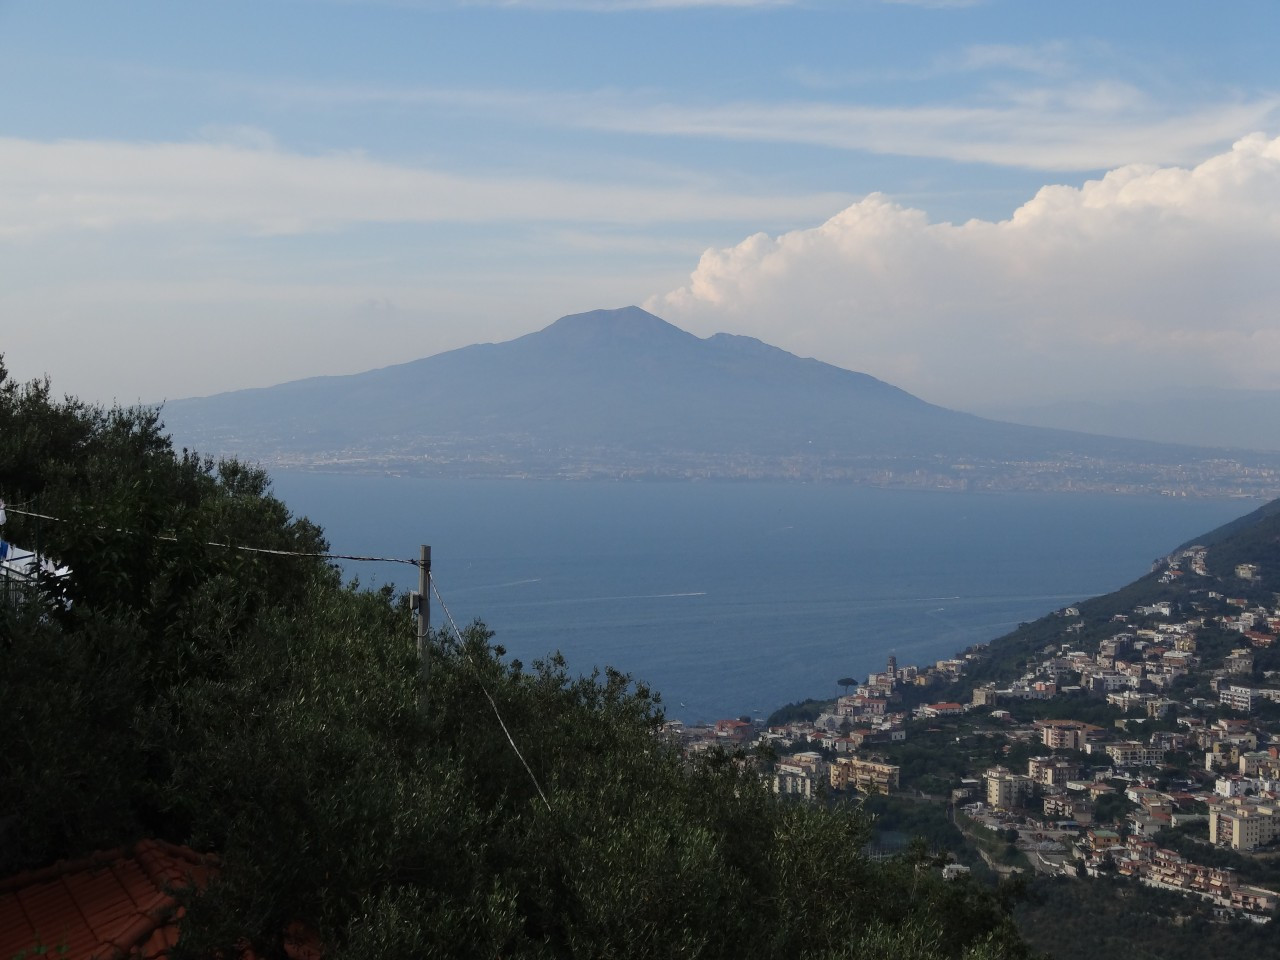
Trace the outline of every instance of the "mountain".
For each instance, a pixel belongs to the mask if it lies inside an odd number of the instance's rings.
[[[991,403],[976,412],[988,417],[1047,427],[1181,444],[1274,451],[1280,450],[1280,391],[1174,386],[1140,395],[1017,406]]]
[[[1249,583],[1257,591],[1271,594],[1270,600],[1280,588],[1280,500],[1273,500],[1253,511],[1180,546],[1170,555],[1175,557],[1189,548],[1197,546],[1209,549],[1224,572],[1235,568],[1237,564],[1251,563],[1261,565],[1261,573]]]
[[[700,339],[635,306],[566,316],[538,332],[505,342],[473,345],[411,362],[349,376],[313,378],[270,387],[171,402],[162,411],[175,439],[207,452],[239,455],[278,465],[415,472],[438,475],[765,477],[903,482],[924,486],[988,485],[1019,473],[1021,486],[1043,486],[1047,476],[1067,461],[1077,465],[1078,483],[1169,485],[1169,473],[1222,453],[1000,423],[935,406],[873,377],[788,353],[752,338],[723,334]]]

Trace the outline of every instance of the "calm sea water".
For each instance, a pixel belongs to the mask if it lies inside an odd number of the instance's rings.
[[[693,722],[745,714],[764,715],[788,701],[836,693],[836,680],[880,669],[891,652],[900,664],[932,662],[1075,601],[1114,589],[1147,572],[1154,557],[1255,507],[1251,502],[1049,494],[948,494],[800,484],[646,484],[508,481],[453,481],[279,472],[274,489],[293,509],[323,525],[336,551],[416,558],[420,542],[432,545],[435,580],[458,624],[481,618],[511,654],[527,662],[559,649],[576,672],[610,664],[643,679],[661,692],[669,715]],[[406,566],[351,564],[346,569],[367,584],[393,583],[406,590],[416,586],[416,571]]]

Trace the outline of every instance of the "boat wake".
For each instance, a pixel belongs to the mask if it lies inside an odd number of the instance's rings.
[[[669,599],[702,597],[707,596],[707,591],[690,591],[658,594],[569,598],[544,601],[548,604],[568,604],[644,600]]]

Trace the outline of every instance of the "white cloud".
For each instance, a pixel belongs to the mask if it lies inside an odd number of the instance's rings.
[[[673,187],[561,181],[548,178],[463,175],[380,161],[358,154],[310,156],[237,144],[88,141],[40,142],[0,137],[0,238],[62,230],[107,229],[128,225],[202,223],[267,234],[287,234],[330,230],[357,223],[528,222],[639,223],[791,219],[831,208],[839,194],[753,195],[705,189],[698,185]]]
[[[884,106],[830,99],[756,100],[720,102],[674,102],[646,90],[626,94],[610,89],[573,93],[546,91],[428,87],[333,86],[278,83],[231,85],[284,105],[345,106],[389,104],[459,110],[559,128],[644,136],[816,146],[853,152],[938,159],[1049,171],[1096,171],[1134,162],[1193,163],[1251,130],[1271,127],[1280,115],[1280,93],[1172,106],[1129,84],[1112,80],[1052,84],[996,86],[960,99],[904,106]],[[936,63],[927,70],[929,76],[1000,69],[1028,71],[1038,62],[1045,74],[1076,72],[1054,45],[1037,48],[1001,47],[968,48],[960,57]],[[851,77],[831,77],[801,70],[794,78],[812,87],[847,83]]]
[[[1049,42],[1036,45],[984,44],[967,46],[959,55],[944,62],[943,67],[967,72],[993,70],[1010,70],[1045,76],[1063,74],[1068,70],[1067,46],[1061,42]]]
[[[1192,168],[1126,165],[1080,187],[1046,186],[1004,222],[931,223],[922,211],[901,207],[881,195],[869,196],[816,227],[771,237],[758,233],[732,248],[707,250],[686,286],[649,302],[649,309],[702,334],[724,329],[754,335],[794,351],[874,374],[936,401],[958,406],[1029,397],[1086,396],[1091,392],[1180,383],[1261,388],[1280,388],[1280,292],[1274,268],[1280,260],[1280,142],[1255,134]]]
[[[981,97],[987,104],[1002,99],[1012,104],[1018,102],[1017,91],[1000,82],[1007,75],[1020,73],[1064,83],[1076,77],[1123,73],[1124,61],[1112,55],[1106,45],[1055,40],[1023,45],[1005,44],[976,44],[940,54],[925,62],[915,63],[901,62],[891,67],[881,64],[843,65],[836,67],[799,64],[785,70],[785,76],[804,87],[821,91],[858,87],[873,91],[888,90],[930,81],[947,80],[947,88],[955,87],[955,78],[988,78],[991,82]]]
[[[923,157],[1047,170],[1097,170],[1147,157],[1156,162],[1189,162],[1246,131],[1266,124],[1280,109],[1280,97],[1209,105],[1170,114],[1151,104],[1137,91],[1117,83],[1013,91],[1001,102],[957,106],[883,107],[807,102],[777,103],[734,103],[703,106],[659,105],[618,109],[601,104],[580,104],[580,112],[562,114],[563,121],[590,128],[643,134],[802,144],[878,154]]]

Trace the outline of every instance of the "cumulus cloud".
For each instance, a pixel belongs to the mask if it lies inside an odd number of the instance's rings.
[[[830,209],[839,194],[755,195],[707,190],[703,185],[675,186],[575,182],[548,178],[465,175],[376,160],[361,154],[309,156],[245,142],[242,136],[233,143],[129,143],[109,141],[41,142],[0,137],[0,238],[63,230],[106,229],[131,225],[204,223],[269,234],[293,234],[335,229],[357,223],[512,222],[656,223],[791,218]]]
[[[1046,186],[1005,221],[931,222],[925,213],[873,194],[817,226],[777,236],[755,235],[733,247],[706,251],[686,286],[651,301],[648,308],[695,331],[739,331],[887,379],[932,400],[958,406],[1030,397],[1066,396],[1180,384],[1280,388],[1280,297],[1275,277],[1280,255],[1280,142],[1256,133],[1192,168],[1130,164],[1078,187]]]

